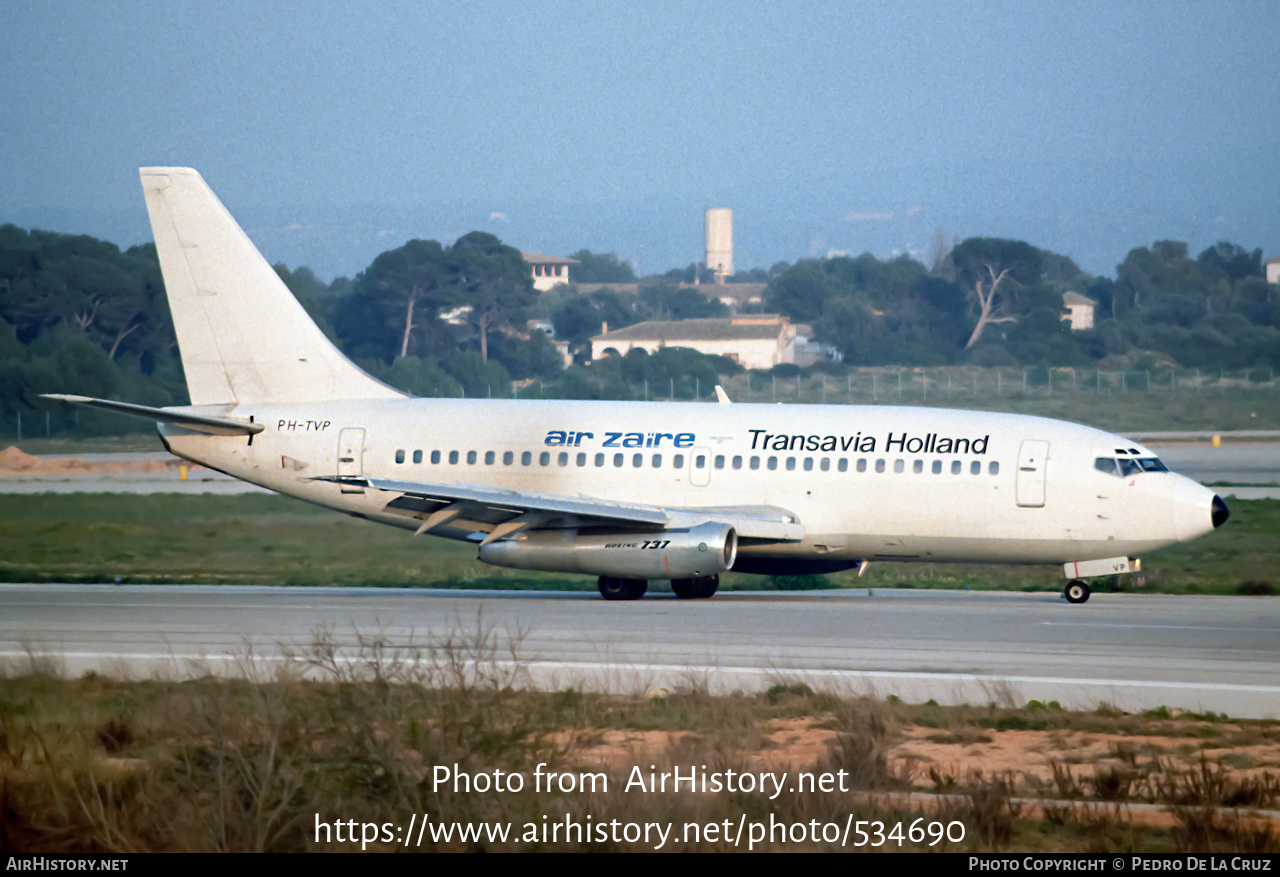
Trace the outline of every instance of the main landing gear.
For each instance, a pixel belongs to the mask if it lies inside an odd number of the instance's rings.
[[[693,578],[671,580],[672,591],[681,599],[704,599],[713,596],[718,588],[718,576],[712,575]]]
[[[644,596],[647,590],[648,580],[601,576],[598,580],[598,588],[601,595],[608,600],[637,600]],[[692,578],[674,579],[671,582],[673,592],[681,599],[705,599],[714,595],[718,589],[718,576],[711,575]]]
[[[647,592],[647,579],[632,579],[603,576],[598,578],[598,588],[601,595],[607,600],[638,600]]]
[[[1088,585],[1082,580],[1076,579],[1067,583],[1064,590],[1064,596],[1067,601],[1074,604],[1081,604],[1085,602],[1090,598],[1091,591]]]

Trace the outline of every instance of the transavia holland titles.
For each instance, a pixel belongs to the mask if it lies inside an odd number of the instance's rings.
[[[888,432],[881,445],[876,436],[858,433],[852,435],[772,433],[765,429],[749,429],[751,451],[859,452],[868,453],[883,452],[986,455],[990,434],[969,437],[943,436],[932,432],[922,435]],[[594,432],[583,430],[550,430],[544,438],[544,445],[573,447],[592,446],[626,448],[692,448],[699,442],[696,433],[601,431],[598,437]]]

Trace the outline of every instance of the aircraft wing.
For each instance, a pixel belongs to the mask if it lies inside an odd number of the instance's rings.
[[[682,529],[711,521],[733,525],[739,537],[772,541],[797,541],[803,538],[804,528],[796,515],[784,509],[768,506],[701,507],[661,507],[589,497],[531,493],[475,484],[444,485],[373,478],[326,478],[322,479],[378,491],[388,496],[386,511],[422,520],[417,532],[491,541],[524,529],[552,529],[594,527],[615,527],[628,530],[656,532],[669,529]]]

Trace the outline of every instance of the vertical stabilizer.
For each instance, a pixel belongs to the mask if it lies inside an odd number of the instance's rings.
[[[345,358],[323,334],[196,171],[188,168],[141,168],[140,173],[192,404],[275,402],[401,398],[405,395],[379,382]]]

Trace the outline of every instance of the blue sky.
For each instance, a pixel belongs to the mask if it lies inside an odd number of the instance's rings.
[[[324,279],[360,271],[380,252],[417,237],[450,241],[477,228],[522,249],[563,255],[583,247],[636,260],[646,273],[701,259],[703,208],[734,208],[736,265],[745,269],[837,250],[927,256],[933,235],[1015,237],[1073,257],[1084,269],[1109,276],[1129,249],[1166,237],[1190,242],[1193,254],[1221,239],[1280,256],[1280,4],[1273,2],[779,2],[303,2],[6,2],[0,5],[0,221],[104,237],[125,246],[151,238],[136,173],[141,165],[184,165],[198,168],[270,260],[313,267]]]

